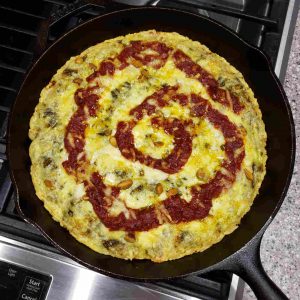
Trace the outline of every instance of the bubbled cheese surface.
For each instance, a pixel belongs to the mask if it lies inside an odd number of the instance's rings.
[[[98,252],[126,259],[150,259],[157,262],[174,259],[206,249],[234,230],[250,207],[257,194],[265,173],[266,152],[265,147],[266,135],[258,104],[242,75],[233,66],[201,44],[175,33],[164,33],[151,30],[109,40],[89,48],[77,56],[71,58],[53,77],[50,83],[42,90],[40,99],[31,120],[29,135],[32,141],[30,148],[30,155],[32,163],[31,172],[37,195],[54,218],[78,240]],[[148,75],[146,79],[140,77],[140,69],[131,65],[123,70],[117,70],[113,76],[104,76],[100,78],[101,107],[96,117],[90,118],[85,132],[86,138],[85,151],[88,159],[101,175],[105,184],[113,186],[126,179],[130,179],[134,182],[130,188],[121,190],[119,201],[115,201],[110,211],[114,216],[126,211],[126,207],[138,209],[153,205],[167,198],[166,191],[175,187],[186,201],[191,200],[190,187],[196,184],[208,182],[219,169],[225,155],[222,145],[224,145],[224,136],[206,119],[193,118],[195,136],[192,143],[192,153],[187,162],[179,172],[171,174],[126,159],[121,153],[119,149],[111,144],[108,137],[115,134],[118,122],[131,119],[129,112],[146,98],[164,85],[178,85],[180,93],[188,94],[195,93],[210,101],[211,105],[227,116],[231,122],[244,129],[245,159],[232,187],[213,200],[213,205],[208,216],[201,220],[176,224],[164,224],[148,231],[135,233],[135,241],[129,241],[124,230],[112,231],[105,227],[95,213],[91,204],[86,199],[84,186],[66,173],[61,163],[69,157],[64,147],[64,136],[66,127],[76,108],[74,93],[80,87],[86,88],[85,78],[93,73],[92,64],[96,66],[106,58],[116,55],[133,40],[152,41],[161,41],[171,47],[179,49],[188,55],[203,68],[210,72],[224,87],[236,93],[245,108],[239,115],[211,99],[203,85],[197,80],[189,78],[175,66],[170,58],[161,69],[147,68]],[[151,126],[150,117],[144,117],[133,129],[135,147],[140,151],[155,158],[164,158],[173,150],[173,137],[161,129]],[[191,119],[189,109],[176,102],[171,102],[159,112],[166,118]],[[163,187],[163,192],[158,195],[154,189],[159,182]],[[203,174],[201,178],[196,176],[198,169]],[[73,72],[65,72],[66,69],[77,70]]]

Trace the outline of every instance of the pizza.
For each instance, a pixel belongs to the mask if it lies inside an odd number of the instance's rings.
[[[148,259],[159,262],[176,259],[208,248],[236,229],[257,195],[265,174],[266,154],[266,132],[257,100],[241,74],[223,58],[210,51],[206,46],[174,32],[160,32],[149,30],[107,40],[89,48],[80,54],[71,58],[61,67],[42,91],[30,123],[29,137],[32,141],[30,146],[31,174],[36,193],[54,219],[67,229],[74,238],[99,253],[126,259]]]

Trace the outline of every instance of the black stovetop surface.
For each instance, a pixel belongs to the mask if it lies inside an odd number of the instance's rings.
[[[0,7],[0,34],[1,38],[0,43],[0,233],[52,251],[56,251],[33,226],[24,222],[17,214],[14,203],[15,195],[8,172],[8,162],[5,153],[6,149],[7,127],[9,112],[25,74],[33,60],[40,22],[58,10],[62,12],[66,4],[71,4],[73,0],[49,0],[19,1],[1,0]],[[221,22],[229,27],[250,43],[264,50],[269,56],[273,64],[275,64],[279,47],[285,16],[287,11],[288,1],[270,0],[251,1],[247,0],[223,0],[197,1],[185,0],[192,3],[188,5],[167,0],[161,0],[159,6],[175,7],[192,11],[211,17]],[[231,275],[224,273],[214,273],[204,277],[197,277],[197,284],[187,280],[177,280],[173,283],[177,289],[183,289],[198,297],[205,299],[225,299],[228,294]],[[66,18],[51,28],[48,41],[49,44],[67,30],[94,16],[105,12],[105,8],[93,8],[79,14],[74,17]],[[210,11],[204,10],[202,6],[209,6]],[[202,9],[196,8],[195,3],[200,5]]]

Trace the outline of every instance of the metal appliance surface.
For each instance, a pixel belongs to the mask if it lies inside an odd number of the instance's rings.
[[[0,47],[3,54],[0,69],[1,80],[0,87],[1,94],[0,111],[0,160],[1,165],[0,172],[0,236],[0,259],[26,266],[31,269],[36,269],[53,276],[53,282],[49,292],[49,299],[61,299],[60,295],[64,295],[63,299],[93,299],[102,295],[101,299],[119,299],[121,295],[116,292],[123,289],[128,292],[128,296],[131,300],[136,291],[138,298],[153,299],[153,295],[157,299],[193,299],[192,297],[204,299],[224,299],[219,290],[227,289],[226,295],[233,299],[240,296],[235,295],[237,287],[237,278],[234,274],[230,287],[224,278],[218,279],[219,274],[212,275],[215,280],[196,276],[175,282],[164,282],[159,285],[148,284],[147,287],[126,282],[110,278],[88,270],[77,264],[64,256],[60,255],[39,233],[35,228],[19,219],[14,208],[14,195],[7,170],[7,163],[5,152],[7,114],[12,103],[19,85],[32,57],[32,49],[35,37],[35,29],[38,25],[38,20],[48,16],[49,10],[54,10],[60,7],[59,3],[65,4],[66,1],[44,1],[44,6],[32,6],[29,12],[22,8],[14,7],[7,1],[8,8],[4,5],[0,9],[6,11],[8,16],[4,19],[9,25],[0,23],[0,29],[6,39]],[[289,42],[293,29],[293,25],[297,2],[291,0],[287,6],[281,1],[285,10],[281,11],[281,30],[267,32],[272,36],[276,36],[277,46],[275,51],[270,51],[277,73],[283,79],[285,68],[285,62],[289,52]],[[65,30],[90,17],[100,12],[98,11],[89,11],[74,19],[66,21],[65,24],[53,29],[49,39],[50,41],[55,39]],[[248,21],[222,16],[227,25],[234,29],[242,35],[245,26]],[[253,43],[261,46],[267,53],[268,45],[266,32],[258,31],[255,38],[249,36]],[[29,22],[29,29],[23,24],[15,25],[16,19],[12,20],[12,26],[9,22],[14,14],[19,15],[33,21]],[[238,1],[224,1],[225,6],[242,10],[249,1]],[[202,9],[198,12],[215,18],[219,14],[213,13]],[[90,294],[80,294],[80,290],[86,290],[89,286]],[[63,284],[66,274],[73,275],[67,279],[67,284]],[[64,294],[57,294],[60,290],[59,286],[65,289]],[[93,284],[89,285],[85,278],[89,278]],[[123,291],[122,295],[125,300],[127,294]],[[265,26],[257,23],[257,27]],[[40,13],[35,11],[40,7]],[[272,9],[267,12],[272,15]],[[64,275],[59,269],[64,269]],[[200,286],[203,291],[198,291]],[[94,290],[94,286],[100,287]],[[273,57],[271,53],[276,53]]]
[[[157,299],[162,300],[173,300],[177,299],[192,300],[200,299],[197,295],[188,295],[176,290],[169,289],[164,285],[136,283],[132,283],[125,281],[111,278],[92,271],[85,268],[68,258],[60,254],[49,251],[4,237],[0,235],[0,261],[12,263],[16,265],[23,266],[31,270],[37,271],[43,274],[51,275],[52,282],[46,299],[56,300],[63,299],[79,300],[88,299],[101,299],[105,300],[116,299],[129,299],[133,300],[138,299],[153,300]],[[228,299],[235,300],[238,277],[234,275],[230,292]],[[220,299],[205,296],[201,299]],[[210,283],[208,282],[207,288],[209,288]]]

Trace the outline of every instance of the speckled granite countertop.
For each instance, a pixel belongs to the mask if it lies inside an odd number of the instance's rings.
[[[300,11],[299,11],[287,70],[284,86],[287,95],[292,109],[296,128],[297,148],[295,167],[292,180],[287,195],[279,212],[265,233],[262,241],[261,254],[262,263],[267,273],[291,300],[300,299]],[[244,295],[243,300],[257,299],[247,285]]]

